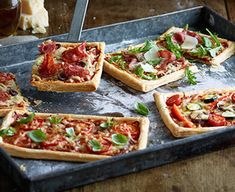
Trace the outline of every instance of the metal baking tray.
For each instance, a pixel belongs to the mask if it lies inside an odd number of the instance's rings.
[[[135,172],[169,163],[196,155],[233,145],[235,141],[235,127],[194,136],[182,139],[177,139],[173,138],[161,119],[154,103],[153,92],[143,93],[134,90],[121,83],[103,72],[101,83],[99,88],[96,92],[88,93],[59,93],[39,92],[29,84],[31,72],[31,67],[38,52],[37,46],[43,39],[35,41],[0,48],[0,70],[10,71],[16,74],[17,80],[24,96],[31,100],[42,100],[41,105],[31,107],[36,111],[43,112],[56,112],[82,114],[93,114],[100,115],[107,114],[115,116],[137,116],[133,108],[136,101],[144,102],[152,112],[148,116],[151,122],[150,127],[148,146],[145,150],[130,153],[99,161],[87,163],[80,163],[12,158],[0,148],[0,166],[18,185],[24,191],[59,191],[79,186],[113,177]],[[142,42],[146,39],[154,39],[171,26],[177,26],[182,27],[187,23],[192,29],[204,32],[206,27],[219,34],[220,37],[224,37],[231,40],[235,40],[235,26],[231,23],[207,7],[197,7],[189,9],[152,17],[86,30],[82,32],[82,40],[91,41],[105,41],[107,45],[106,52],[112,51],[128,45]],[[184,91],[204,89],[215,87],[235,86],[235,58],[234,56],[223,63],[223,66],[218,69],[212,69],[205,65],[197,64],[202,71],[196,75],[199,82],[196,86],[188,86],[185,79],[161,87],[155,90],[163,92]],[[67,39],[67,34],[50,37],[60,42]]]

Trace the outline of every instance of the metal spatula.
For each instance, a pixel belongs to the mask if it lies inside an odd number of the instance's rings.
[[[69,34],[67,40],[69,42],[78,42],[80,39],[81,33],[83,26],[84,20],[86,13],[87,7],[89,0],[77,0],[75,10],[74,12],[72,21]]]

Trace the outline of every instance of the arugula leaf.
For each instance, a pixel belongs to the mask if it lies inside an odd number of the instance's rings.
[[[111,56],[111,58],[109,60],[110,63],[116,63],[124,58],[123,57],[122,55],[113,55],[115,56]]]
[[[174,53],[177,59],[181,58],[182,56],[182,51],[179,45],[174,43],[172,40],[172,36],[171,35],[167,35],[166,37],[167,49]]]
[[[28,137],[33,141],[37,143],[40,143],[46,140],[46,134],[40,129],[36,129],[38,130],[34,130],[27,133]]]
[[[101,123],[100,126],[102,128],[108,128],[113,126],[116,125],[116,122],[112,121],[112,119],[108,119],[107,122]]]
[[[146,75],[144,74],[143,73],[142,78],[146,80],[156,80],[157,78],[157,76],[153,73],[151,73]]]
[[[187,66],[185,70],[185,75],[187,78],[189,85],[196,85],[197,83],[196,78],[193,74],[191,70],[190,71],[189,66]]]
[[[68,137],[75,137],[76,135],[73,127],[69,127],[71,128],[66,128],[66,133]]]
[[[154,42],[149,40],[146,40],[143,46],[141,47],[137,47],[130,50],[127,52],[134,54],[138,53],[145,52],[149,51],[154,45]]]
[[[212,39],[213,39],[217,46],[221,46],[221,44],[219,40],[216,35],[213,34],[210,30],[206,28],[206,30],[210,35]]]
[[[216,57],[216,53],[223,47],[220,46],[218,47],[216,47],[212,49],[208,50],[211,56],[212,57],[214,57],[212,58]]]
[[[212,43],[210,39],[206,37],[202,37],[203,42],[205,46],[205,47],[210,48],[212,47]]]
[[[88,143],[88,144],[92,149],[94,151],[100,151],[102,148],[101,144],[96,140],[90,140]]]
[[[149,114],[149,110],[145,104],[138,102],[136,102],[135,105],[135,111],[140,114],[146,116]]]
[[[144,73],[144,69],[140,66],[142,65],[140,65],[136,67],[135,70],[135,74],[140,77],[142,77]]]
[[[33,121],[34,117],[35,117],[35,113],[34,112],[29,115],[27,116],[29,117],[18,119],[17,122],[21,124],[26,124],[32,121]]]
[[[7,135],[8,136],[12,136],[16,133],[16,129],[12,127],[8,127],[10,128],[0,130],[0,136]]]
[[[206,49],[201,45],[199,45],[199,47],[190,51],[190,54],[195,55],[201,57],[206,56],[208,54],[207,49]]]
[[[118,63],[121,69],[125,70],[126,68],[127,63],[125,61],[121,60],[118,62]]]
[[[148,61],[146,62],[149,64],[155,66],[159,64],[160,64],[160,63],[162,59],[163,58],[156,58],[156,59]]]
[[[62,120],[63,119],[57,116],[52,116],[48,118],[50,119],[49,120],[51,124],[59,124]]]
[[[111,138],[112,136],[112,142],[117,145],[122,145],[122,146],[127,144],[128,140],[127,136],[120,134],[112,134]]]

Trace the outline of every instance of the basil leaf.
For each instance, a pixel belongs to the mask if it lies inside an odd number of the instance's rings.
[[[34,117],[35,117],[35,113],[34,112],[29,115],[27,116],[29,117],[18,119],[17,122],[22,124],[26,124],[32,121],[33,121]]]
[[[145,107],[145,104],[137,102],[136,104],[135,102],[135,111],[140,114],[146,116],[149,114],[149,109],[148,109],[146,105]]]
[[[190,71],[189,66],[187,66],[185,70],[185,75],[188,81],[189,85],[196,85],[197,83],[196,78],[193,74],[191,70]]]
[[[8,136],[12,136],[16,133],[16,129],[12,127],[8,127],[10,128],[0,130],[0,136],[7,135]]]
[[[102,128],[108,128],[113,126],[117,123],[115,122],[110,119],[108,119],[107,122],[101,123],[100,126]]]
[[[216,35],[213,34],[210,30],[206,28],[206,30],[210,35],[212,39],[213,39],[217,46],[221,46],[221,44],[219,40]]]
[[[109,60],[110,63],[115,63],[123,59],[123,56],[121,55],[113,55],[115,56],[111,56],[111,58]]]
[[[73,127],[69,127],[71,128],[66,128],[66,133],[68,137],[75,137],[76,135]]]
[[[212,43],[210,39],[206,37],[202,37],[203,42],[205,46],[205,47],[210,48],[212,47]]]
[[[120,134],[112,134],[111,138],[112,136],[112,142],[117,145],[126,145],[128,141],[128,140],[127,136]]]
[[[90,140],[88,143],[88,144],[92,149],[94,151],[100,151],[102,148],[101,144],[96,140]]]
[[[162,60],[162,58],[158,58],[153,60],[147,61],[148,64],[155,66],[159,64],[160,64],[160,63]]]
[[[37,143],[40,143],[46,140],[46,134],[40,129],[36,129],[38,130],[34,130],[27,133],[28,137],[32,140]]]
[[[148,51],[155,45],[153,41],[148,40],[147,39],[142,47],[140,47],[134,48],[128,51],[130,53],[135,54],[143,52],[147,52]]]
[[[213,58],[216,57],[216,53],[223,47],[220,46],[209,50],[208,50],[212,58],[213,56]]]
[[[182,57],[182,53],[181,53],[182,51],[179,45],[174,43],[172,40],[172,36],[171,35],[167,35],[166,37],[167,49],[171,51],[171,52],[175,54],[176,58],[178,59]]]
[[[202,45],[199,45],[199,47],[190,51],[190,54],[195,55],[201,57],[206,56],[208,52],[207,51]]]
[[[56,116],[53,116],[49,117],[49,120],[51,124],[59,124],[62,120],[62,118]]]

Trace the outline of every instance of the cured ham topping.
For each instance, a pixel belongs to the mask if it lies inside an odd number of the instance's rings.
[[[29,114],[23,114],[23,115],[15,113],[13,116],[14,122],[6,129],[0,132],[3,139],[3,142],[26,148],[56,151],[61,151],[83,153],[96,154],[109,155],[111,156],[124,153],[138,149],[138,142],[140,134],[140,125],[138,121],[127,120],[123,121],[116,121],[112,119],[104,120],[100,119],[73,119],[68,117],[56,116],[43,117],[33,113]],[[7,134],[9,130],[11,134]]]
[[[15,78],[13,74],[9,73],[0,72],[0,83],[5,84],[8,82],[6,81],[15,80]]]
[[[47,41],[49,42],[45,42],[40,45],[39,48],[40,53],[47,54],[53,53],[57,48],[57,47],[56,43],[52,41]]]
[[[196,94],[189,96],[181,96],[177,94],[167,98],[166,103],[168,109],[173,119],[178,125],[183,126],[188,128],[199,127],[205,127],[226,126],[235,125],[235,104],[234,99],[235,92],[220,92],[212,91],[207,93],[201,94]]]

